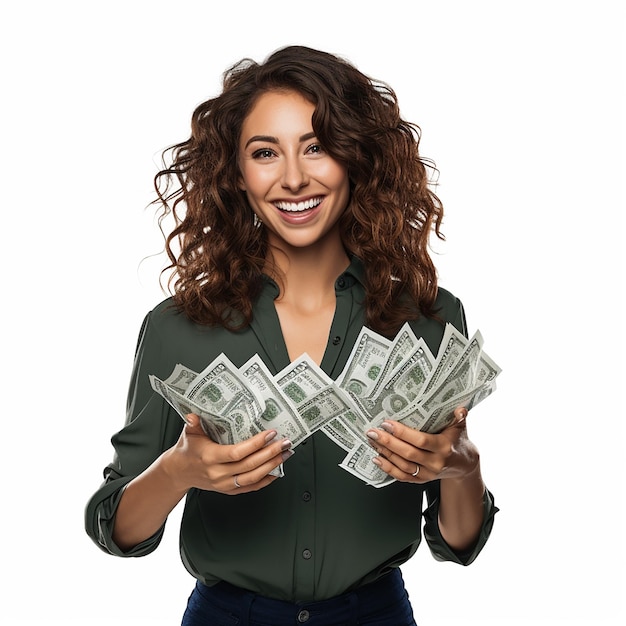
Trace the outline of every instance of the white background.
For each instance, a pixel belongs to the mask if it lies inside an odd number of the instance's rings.
[[[107,2],[3,2],[1,21],[2,84],[1,109],[2,336],[3,428],[0,476],[2,481],[0,621],[4,624],[177,625],[193,582],[179,561],[177,548],[178,508],[172,515],[160,550],[147,558],[123,560],[102,554],[83,532],[83,509],[112,453],[108,438],[123,424],[126,388],[137,334],[143,315],[163,297],[157,282],[163,257],[141,260],[160,251],[161,242],[149,204],[160,150],[187,137],[192,108],[219,91],[221,72],[245,55],[258,60],[286,44],[305,44],[345,56],[366,73],[389,83],[397,91],[404,116],[423,127],[422,152],[440,168],[438,192],[446,208],[446,243],[436,246],[441,283],[465,301],[471,331],[481,329],[487,351],[503,368],[498,392],[470,414],[470,434],[481,450],[485,477],[501,508],[490,543],[470,568],[434,562],[424,544],[403,571],[420,626],[463,624],[618,624],[625,615],[619,598],[624,589],[624,455],[623,160],[624,16],[617,1],[467,2],[434,1],[283,2],[111,1]]]

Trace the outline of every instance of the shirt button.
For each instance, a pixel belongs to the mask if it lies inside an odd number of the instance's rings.
[[[310,492],[306,491],[305,491],[302,496],[303,501],[308,502],[311,500],[312,496]]]
[[[337,346],[341,341],[341,340],[340,336],[335,336],[332,341],[333,345]]]
[[[337,286],[339,289],[343,289],[345,286],[346,282],[344,278],[342,277],[340,277],[337,281]]]
[[[300,623],[308,622],[310,615],[309,611],[305,610],[301,610],[298,614],[297,617],[297,621]]]
[[[312,553],[309,549],[305,549],[302,553],[302,557],[306,560],[307,560],[311,559],[312,555]]]

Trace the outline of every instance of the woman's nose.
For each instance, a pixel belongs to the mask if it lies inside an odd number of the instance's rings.
[[[305,168],[305,164],[297,157],[287,157],[284,162],[284,166],[281,179],[282,186],[292,191],[297,191],[308,184],[309,178]]]

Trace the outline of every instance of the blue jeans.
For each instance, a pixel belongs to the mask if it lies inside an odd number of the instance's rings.
[[[400,571],[396,569],[379,580],[358,589],[324,601],[291,603],[267,598],[223,582],[210,587],[198,582],[190,597],[182,622],[182,626],[390,626],[416,626],[408,597]]]

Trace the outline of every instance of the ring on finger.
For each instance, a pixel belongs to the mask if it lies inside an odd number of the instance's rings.
[[[418,474],[420,470],[420,468],[419,464],[416,464],[416,468],[415,472],[411,474],[411,476],[416,477]]]
[[[240,488],[241,486],[238,481],[238,476],[236,475],[233,476],[234,484],[235,488]]]

